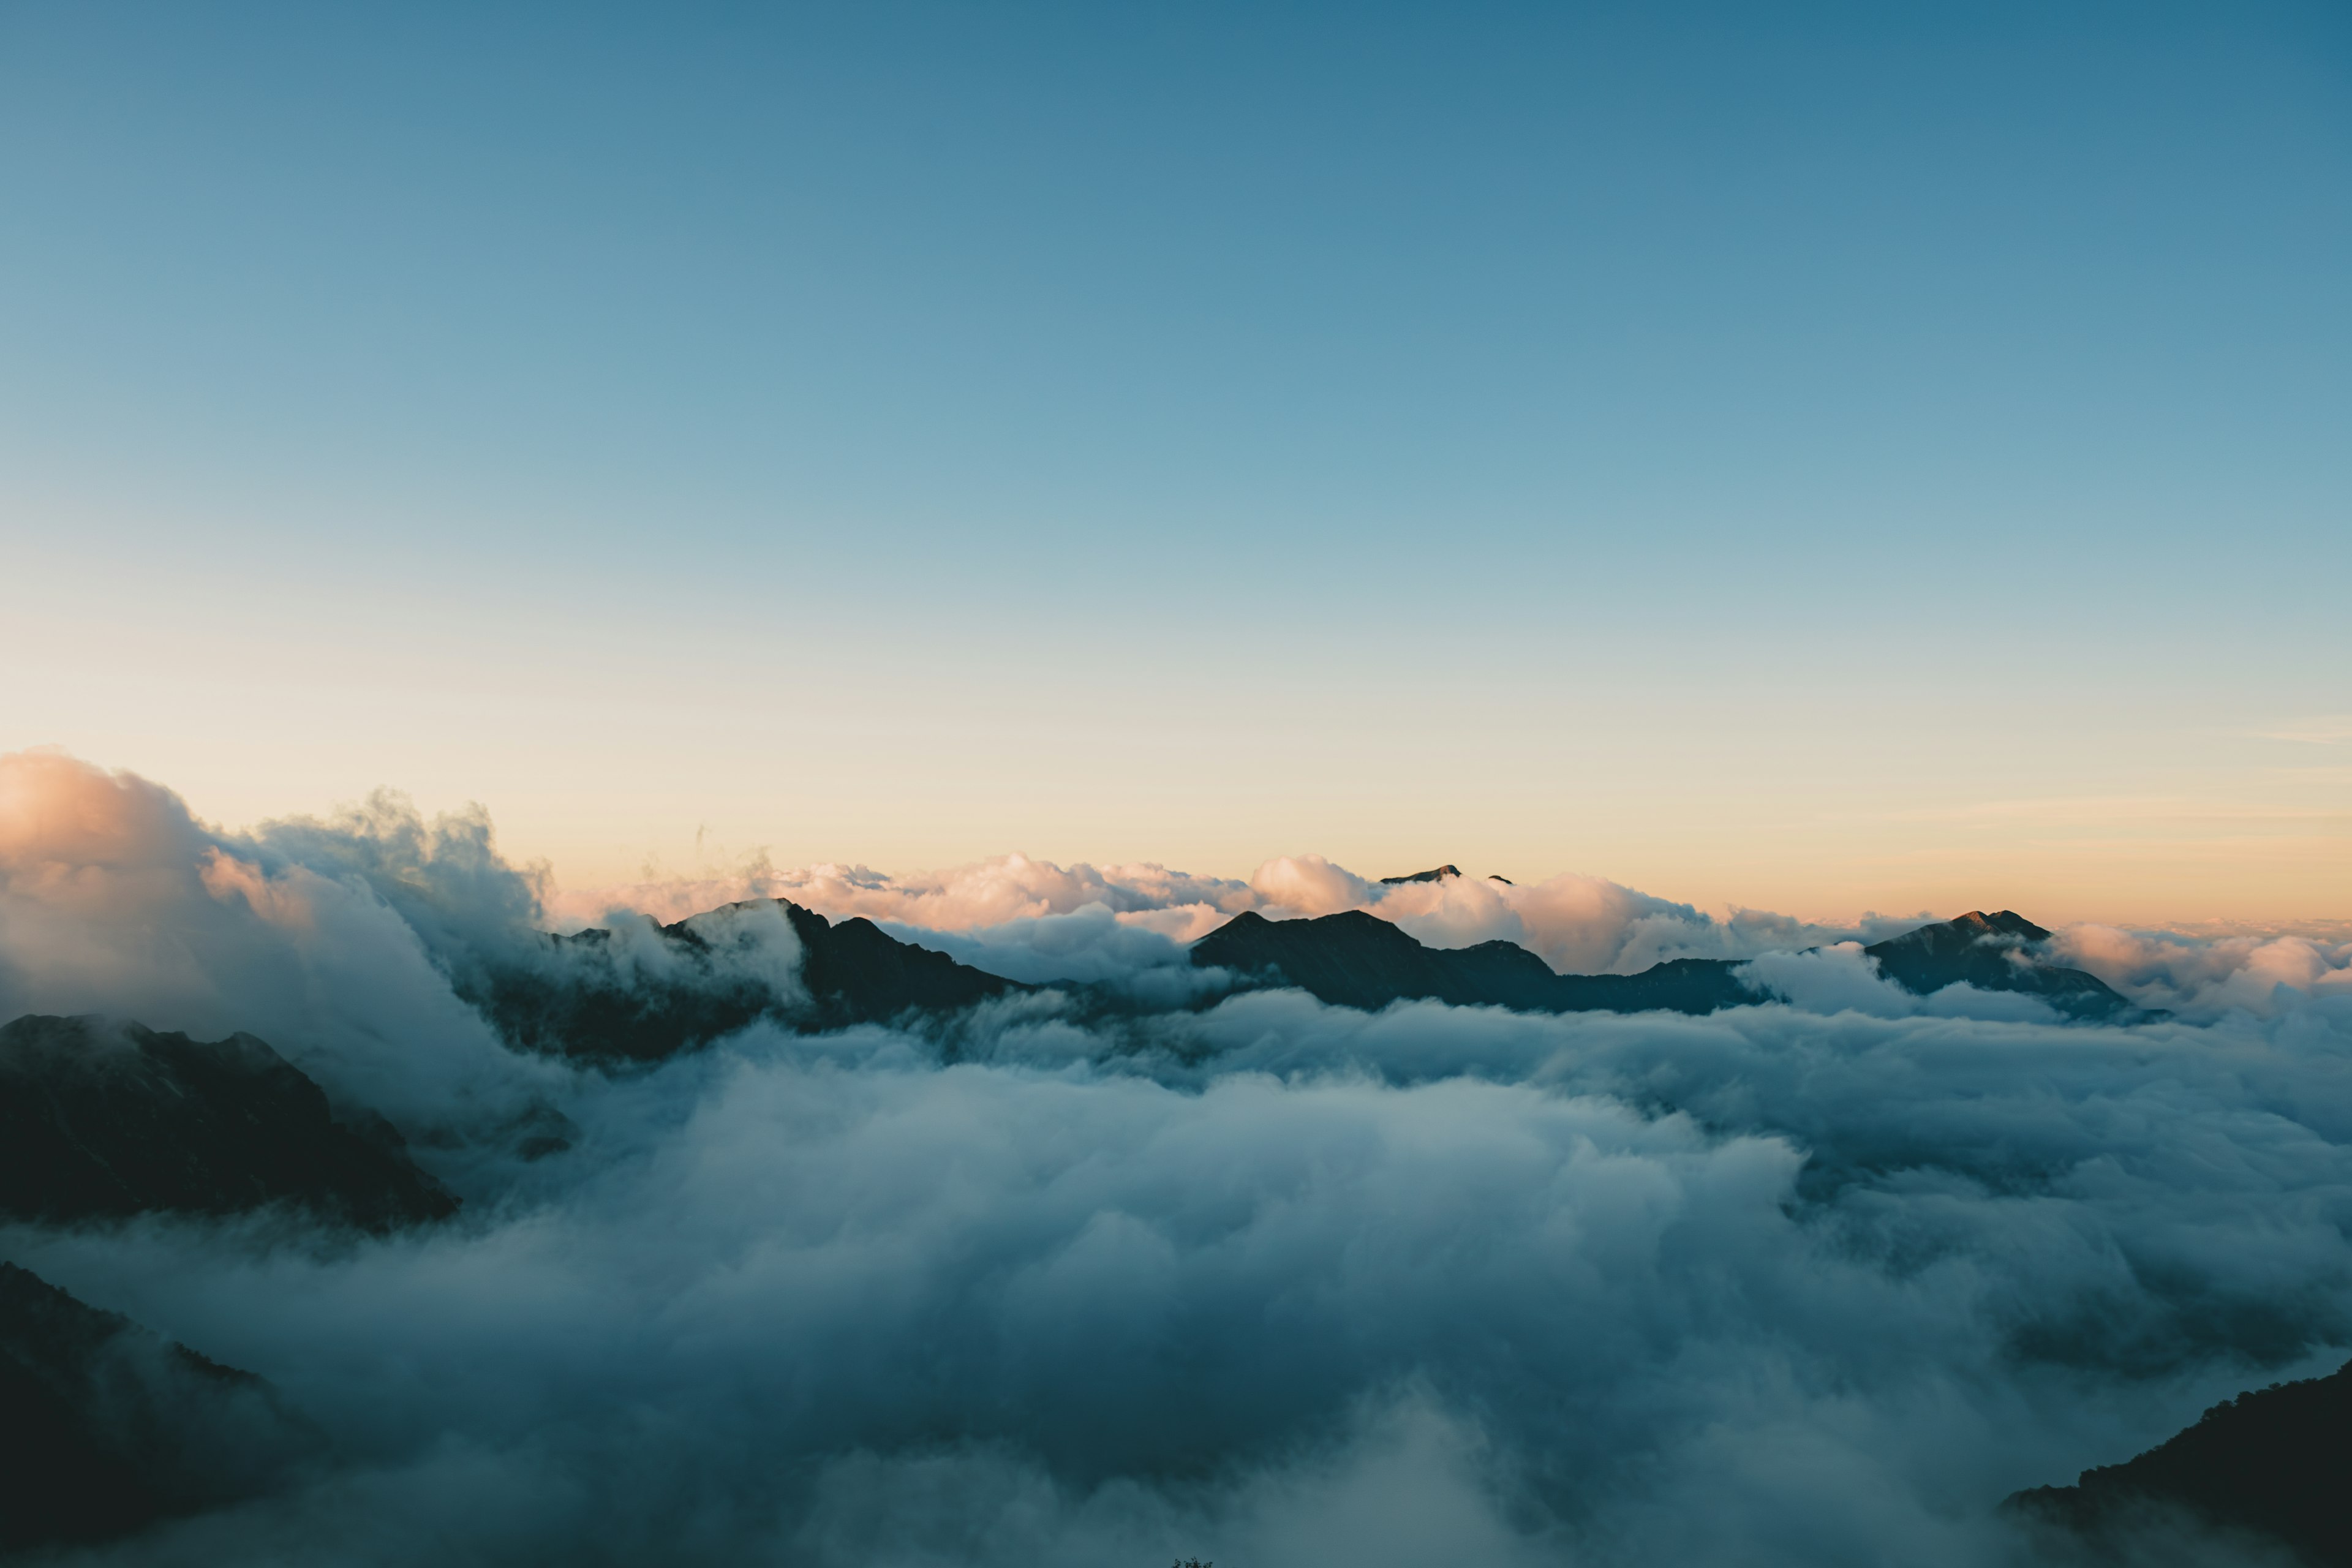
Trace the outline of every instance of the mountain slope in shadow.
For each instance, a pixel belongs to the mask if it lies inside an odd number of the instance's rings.
[[[320,1436],[284,1408],[268,1384],[251,1373],[223,1366],[110,1312],[92,1308],[20,1268],[0,1262],[0,1552],[44,1543],[87,1542],[129,1534],[158,1520],[248,1497],[269,1489],[319,1444]]]
[[[2092,1539],[2126,1535],[2168,1510],[2185,1512],[2209,1527],[2250,1531],[2284,1542],[2311,1564],[2352,1568],[2352,1512],[2344,1506],[2347,1479],[2352,1479],[2352,1363],[2329,1376],[2253,1390],[2211,1408],[2192,1426],[2127,1462],[2084,1471],[2074,1487],[2041,1487],[2012,1495],[2006,1509]]]
[[[1560,975],[1528,949],[1499,940],[1458,949],[1430,949],[1390,921],[1359,910],[1309,920],[1275,921],[1246,911],[1192,944],[1192,962],[1297,986],[1329,1004],[1374,1010],[1402,1000],[1433,999],[1462,1005],[1493,1005],[1539,1012],[1664,1010],[1699,1014],[1760,1000],[1736,974],[1744,961],[1681,959],[1630,975]],[[1921,995],[1963,981],[1982,989],[2032,994],[2076,1017],[2109,1017],[2128,1009],[2128,1001],[2087,973],[2043,963],[2033,950],[2051,933],[2008,910],[1991,915],[1976,910],[1953,921],[1933,924],[1864,949],[1888,979]]]
[[[409,1160],[397,1131],[377,1116],[339,1121],[320,1087],[259,1039],[246,1033],[210,1042],[96,1017],[31,1016],[0,1026],[0,1215],[42,1224],[119,1218],[151,1211],[223,1215],[279,1203],[376,1232],[447,1217],[457,1201]]]

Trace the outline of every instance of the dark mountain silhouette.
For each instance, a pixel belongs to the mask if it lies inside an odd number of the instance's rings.
[[[960,963],[947,954],[894,939],[862,916],[835,923],[814,911],[778,899],[803,951],[798,973],[805,996],[780,988],[772,978],[730,968],[696,917],[659,928],[659,939],[674,962],[659,973],[624,970],[606,960],[614,934],[598,928],[545,939],[544,963],[498,970],[475,1000],[511,1042],[528,1048],[602,1060],[653,1061],[730,1033],[763,1017],[805,1032],[896,1019],[910,1012],[947,1012],[1030,987]],[[724,907],[718,914],[754,908],[753,901]]]
[[[159,1210],[218,1215],[282,1203],[378,1232],[454,1214],[457,1202],[409,1160],[398,1133],[378,1116],[339,1122],[320,1088],[257,1037],[241,1033],[212,1043],[95,1017],[26,1016],[0,1028],[0,1215],[57,1224]]]
[[[765,1019],[804,1033],[952,1012],[1031,987],[961,963],[944,953],[897,940],[863,917],[835,923],[809,909],[776,900],[801,948],[796,988],[768,965],[738,963],[722,916],[767,909],[769,901],[746,901],[656,929],[659,962],[650,963],[605,929],[542,937],[533,960],[494,969],[467,993],[514,1045],[600,1062],[657,1061]],[[1586,1010],[1707,1012],[1759,999],[1735,976],[1736,961],[1676,959],[1634,975],[1559,975],[1527,949],[1499,940],[1454,951],[1428,948],[1387,921],[1358,910],[1317,920],[1276,921],[1245,912],[1193,945],[1192,963],[1300,986],[1329,1003],[1375,1009],[1398,1000],[1423,998],[1550,1012]],[[2041,963],[2031,950],[2049,933],[2007,911],[1927,927],[1867,950],[1897,982],[1923,994],[1963,979],[1986,988],[2034,992],[2083,1016],[2103,1016],[2127,1005],[2091,975]],[[1390,880],[1398,883],[1459,875],[1451,866]]]
[[[283,1407],[264,1380],[209,1360],[112,1313],[94,1309],[14,1265],[0,1263],[0,1552],[47,1542],[89,1542],[126,1534],[158,1520],[265,1491],[320,1439]]]
[[[1423,999],[1549,1012],[1669,1010],[1702,1014],[1761,999],[1737,978],[1738,961],[1675,959],[1633,975],[1562,975],[1525,948],[1499,940],[1460,949],[1430,949],[1395,925],[1366,911],[1349,911],[1317,919],[1277,921],[1246,911],[1192,945],[1192,961],[1300,987],[1327,1003],[1374,1010],[1399,1000]],[[2040,964],[2026,950],[2048,932],[2007,911],[1994,917],[1977,912],[1866,948],[1890,979],[1924,994],[1962,979],[1983,988],[2038,994],[2079,1016],[2105,1016],[2129,1006],[2125,999],[2085,973]]]
[[[1440,881],[1447,878],[1458,878],[1462,875],[1456,867],[1449,864],[1431,869],[1406,875],[1381,879],[1381,884],[1391,886],[1412,883]]]
[[[1949,921],[1924,926],[1896,938],[1866,946],[1864,952],[1877,960],[1883,975],[1921,995],[1963,981],[1980,989],[2028,992],[2076,1016],[2105,1017],[2129,1008],[2128,1001],[2087,972],[2042,963],[2032,951],[2052,933],[2010,910],[1990,914],[1975,910]]]
[[[2128,1531],[2158,1510],[2179,1510],[2210,1525],[2267,1535],[2292,1547],[2312,1564],[2352,1566],[2352,1511],[2345,1507],[2346,1483],[2352,1475],[2352,1363],[2329,1376],[2254,1390],[2210,1408],[2197,1424],[2126,1463],[2084,1471],[2073,1487],[2042,1487],[2012,1495],[2006,1508],[2091,1536]]]
[[[1192,945],[1192,963],[1279,978],[1332,1004],[1375,1010],[1398,1000],[1435,999],[1457,1005],[1492,1005],[1529,1011],[1665,1009],[1698,1013],[1758,999],[1731,974],[1732,965],[1710,961],[1678,960],[1634,975],[1560,975],[1528,949],[1499,940],[1460,949],[1430,949],[1391,922],[1360,910],[1313,919],[1275,922],[1253,911],[1241,914]]]

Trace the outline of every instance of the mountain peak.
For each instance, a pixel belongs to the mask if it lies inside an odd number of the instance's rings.
[[[1864,948],[1887,978],[1919,994],[1927,994],[1962,981],[1984,990],[2024,990],[2042,995],[2064,1012],[2082,1017],[2110,1017],[2128,1008],[2127,999],[2088,973],[2053,964],[2027,950],[2049,937],[2052,932],[2010,910],[1993,913],[1973,910],[1950,921],[1931,923]]]
[[[1433,868],[1411,874],[1380,879],[1382,886],[1390,886],[1423,882],[1437,882],[1448,878],[1458,878],[1462,875],[1456,866],[1447,864]]]
[[[2011,936],[2034,942],[2045,940],[2053,933],[2011,910],[2005,910],[1990,914],[1979,910],[1971,910],[1947,923],[1951,927],[1968,930],[1979,936]]]

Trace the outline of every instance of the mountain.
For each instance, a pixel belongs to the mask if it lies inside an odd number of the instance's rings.
[[[48,1542],[89,1542],[126,1534],[152,1521],[265,1491],[320,1439],[282,1407],[268,1384],[253,1374],[218,1364],[121,1317],[89,1306],[22,1268],[0,1262],[0,1552]]]
[[[378,1232],[454,1214],[457,1202],[408,1159],[397,1132],[376,1116],[353,1124],[336,1120],[320,1088],[254,1036],[239,1034],[212,1043],[95,1017],[26,1016],[0,1028],[0,1215],[34,1222],[66,1223],[158,1210],[222,1215],[280,1202]]]
[[[945,953],[895,939],[862,917],[836,922],[785,900],[743,901],[645,931],[591,931],[541,937],[536,951],[467,984],[467,994],[514,1045],[600,1062],[657,1061],[765,1019],[806,1033],[950,1012],[1033,987],[961,963]],[[1276,921],[1245,911],[1193,945],[1191,962],[1297,985],[1330,1003],[1375,1010],[1397,1000],[1424,998],[1545,1012],[1671,1010],[1700,1014],[1759,999],[1737,978],[1738,961],[1676,959],[1634,975],[1559,975],[1528,950],[1500,940],[1462,949],[1431,949],[1376,915],[1355,910],[1314,920]],[[1892,980],[1923,994],[1963,979],[1988,989],[2032,992],[2081,1016],[2105,1016],[2129,1005],[2091,975],[2042,963],[2032,950],[2050,933],[2007,911],[1933,925],[1867,949]],[[1451,866],[1387,880],[1400,884],[1460,875]],[[761,931],[772,937],[773,948],[745,941]]]
[[[1924,926],[1896,938],[1866,946],[1864,952],[1878,961],[1882,974],[1916,994],[1926,994],[1963,981],[1979,989],[2018,991],[2038,995],[2062,1010],[2082,1017],[2107,1017],[2129,1008],[2128,1001],[2089,973],[2042,963],[2032,951],[2052,933],[2010,910],[1990,914],[1973,910],[1950,921]]]
[[[1390,921],[1359,910],[1310,920],[1275,921],[1247,910],[1197,942],[1191,951],[1194,965],[1224,967],[1247,974],[1274,974],[1330,1004],[1376,1010],[1398,1000],[1432,998],[1463,1005],[1491,1005],[1528,1011],[1667,1010],[1702,1013],[1758,999],[1731,974],[1734,964],[1680,959],[1634,975],[1561,975],[1524,947],[1497,940],[1462,949],[1430,949]]]
[[[2352,1567],[2352,1511],[2344,1507],[2346,1479],[2352,1476],[2352,1363],[2329,1376],[2253,1390],[2210,1409],[2197,1424],[2126,1463],[2084,1471],[2074,1487],[2042,1487],[2012,1495],[2006,1508],[2091,1536],[2127,1531],[2154,1509],[2179,1509],[2213,1526],[2252,1531],[2286,1543],[2310,1563]]]
[[[1310,920],[1276,921],[1247,910],[1197,942],[1191,950],[1192,963],[1276,978],[1334,1005],[1376,1010],[1398,1000],[1426,999],[1543,1012],[1667,1010],[1701,1014],[1760,999],[1736,976],[1741,961],[1675,959],[1633,975],[1562,975],[1525,948],[1498,940],[1460,949],[1430,949],[1391,922],[1360,910]],[[1962,979],[1984,988],[2038,994],[2078,1016],[2106,1016],[2128,1007],[2127,1001],[2086,973],[2041,964],[2029,951],[2049,932],[2007,911],[1994,917],[1977,912],[1866,948],[1889,979],[1924,994]]]
[[[523,1047],[593,1059],[654,1061],[734,1031],[764,1017],[805,1032],[897,1020],[909,1012],[948,1012],[1031,987],[961,964],[942,952],[896,940],[862,916],[838,922],[784,900],[745,901],[656,929],[661,963],[619,954],[614,932],[600,929],[545,937],[540,963],[499,970],[475,999],[508,1039]],[[800,948],[797,994],[770,969],[731,962],[735,952],[714,936],[714,917],[763,913],[770,903],[786,919]]]
[[[1382,878],[1380,882],[1387,887],[1414,883],[1441,881],[1448,878],[1458,878],[1462,875],[1457,868],[1450,864],[1431,869],[1406,875]]]

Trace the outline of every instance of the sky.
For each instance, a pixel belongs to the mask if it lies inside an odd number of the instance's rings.
[[[47,745],[170,784],[202,818],[234,827],[400,788],[429,812],[482,803],[507,854],[581,887],[770,858],[914,871],[1006,853],[1240,877],[1274,857],[1316,852],[1374,877],[1445,861],[1527,879],[1582,871],[1673,899],[1820,917],[2011,906],[2054,921],[2292,921],[2352,915],[2352,700],[2340,574],[2352,479],[2352,16],[2335,5],[1468,6],[205,7],[0,3],[0,751]]]

